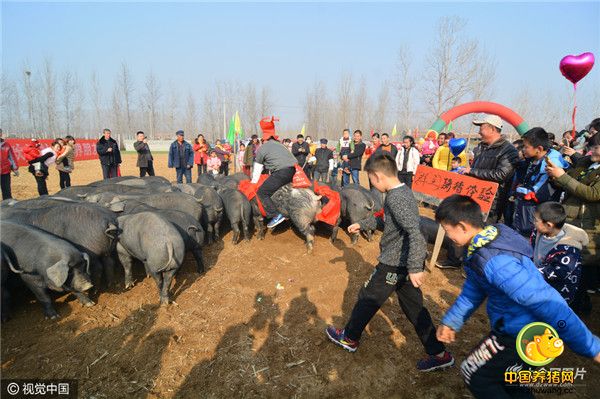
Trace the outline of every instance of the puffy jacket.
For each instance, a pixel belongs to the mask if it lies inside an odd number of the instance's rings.
[[[414,174],[420,162],[420,155],[418,150],[414,147],[410,147],[408,154],[408,159],[407,163],[406,170],[403,170],[405,150],[403,146],[398,152],[396,158],[396,163],[398,171],[405,173],[409,172]]]
[[[169,150],[168,159],[168,168],[180,168],[181,163],[180,156],[178,148],[178,142],[174,141],[171,145]],[[183,142],[184,150],[184,157],[183,161],[186,166],[192,167],[194,163],[194,154],[191,146],[188,142],[184,140]]]
[[[107,140],[102,136],[98,141],[96,145],[96,150],[99,155],[100,161],[102,165],[114,165],[122,163],[120,151],[117,143],[112,137]],[[112,152],[108,152],[108,148],[112,148]]]
[[[487,311],[492,330],[515,337],[524,326],[533,322],[544,322],[555,328],[560,336],[574,352],[587,357],[593,357],[600,352],[600,338],[593,335],[585,325],[570,308],[561,295],[546,282],[531,260],[533,252],[529,242],[513,230],[502,224],[488,226],[472,240],[466,251],[464,264],[467,276],[461,292],[455,302],[442,319],[442,323],[458,332],[464,323],[487,297]]]
[[[422,155],[434,155],[437,150],[439,146],[436,139],[427,139],[423,142],[422,147]]]
[[[501,139],[490,145],[481,142],[474,150],[474,161],[470,171],[469,175],[480,179],[499,183],[498,191],[491,208],[490,215],[497,215],[502,214],[508,195],[515,167],[519,160],[518,153],[512,144],[505,139]]]
[[[584,230],[566,223],[561,230],[565,233],[547,254],[540,254],[542,257],[539,264],[534,257],[534,262],[546,281],[554,288],[558,291],[569,304],[573,302],[578,289],[582,274],[581,265],[581,250],[588,245],[589,240],[587,235]],[[539,236],[537,230],[534,230],[531,236],[530,241],[535,253],[535,249],[537,245]]]
[[[358,143],[354,143],[354,147],[352,151],[348,154],[349,164],[350,169],[361,170],[362,164],[362,157],[366,149],[366,146],[362,141]]]
[[[587,156],[579,160],[577,164],[560,177],[554,180],[557,185],[565,191],[565,197],[563,202],[567,215],[567,222],[583,229],[588,233],[590,242],[582,252],[585,263],[594,264],[600,262],[600,251],[597,250],[600,248],[600,165],[595,168],[590,168],[593,164],[590,157]]]
[[[454,156],[451,152],[448,145],[444,145],[440,147],[439,146],[432,160],[432,164],[433,168],[447,171],[451,170],[451,163]],[[458,155],[461,160],[460,166],[467,166],[467,159],[466,152],[464,151]]]
[[[18,170],[18,166],[17,164],[15,155],[9,143],[2,139],[0,139],[0,167],[2,175],[8,174],[13,170]]]
[[[213,149],[216,153],[221,162],[229,162],[229,157],[230,159],[231,152],[227,150],[224,146],[218,145],[216,145]]]
[[[516,193],[520,194],[524,196],[532,192],[536,194],[536,198],[541,202],[549,201],[555,191],[548,181],[548,176],[545,171],[546,167],[546,162],[545,157],[537,164],[530,163],[521,181],[517,182]],[[568,169],[570,165],[562,156],[559,152],[553,149],[549,149],[547,156],[553,164],[564,169]]]
[[[31,141],[24,147],[22,151],[25,158],[28,162],[33,160],[39,157],[41,153],[40,146],[39,148],[39,143],[36,141]]]
[[[515,166],[518,161],[518,152],[511,143],[504,139],[501,139],[490,145],[480,143],[474,150],[474,161],[469,175],[485,180],[502,183],[512,178]]]
[[[194,163],[202,165],[206,164],[209,157],[208,154],[208,144],[204,143],[205,144],[195,144],[193,145],[194,157]]]

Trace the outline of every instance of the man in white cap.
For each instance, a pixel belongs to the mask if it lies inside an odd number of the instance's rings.
[[[495,182],[499,184],[498,190],[487,219],[487,223],[496,223],[506,207],[510,187],[516,164],[519,159],[517,151],[511,143],[502,137],[501,131],[503,126],[501,117],[494,115],[485,115],[484,119],[472,121],[474,125],[479,126],[479,133],[481,141],[474,150],[474,160],[472,165],[464,168],[463,173],[483,180]],[[436,267],[443,268],[455,269],[460,267],[461,263],[455,251],[448,251],[449,255],[448,260],[437,262]]]

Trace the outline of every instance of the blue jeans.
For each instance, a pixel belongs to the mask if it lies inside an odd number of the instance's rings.
[[[359,170],[357,169],[351,169],[351,174],[353,182],[353,183],[357,184],[361,184],[359,182]],[[343,173],[343,185],[345,186],[349,184],[350,182],[350,174]]]
[[[178,183],[183,183],[183,177],[185,174],[186,183],[192,183],[191,170],[192,169],[186,168],[176,168],[176,172],[177,180]]]

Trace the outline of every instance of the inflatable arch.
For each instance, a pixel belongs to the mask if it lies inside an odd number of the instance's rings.
[[[461,116],[473,113],[485,113],[497,115],[512,125],[521,136],[529,130],[528,124],[524,121],[522,117],[512,110],[498,103],[477,101],[479,102],[471,102],[457,106],[442,114],[431,127],[430,129],[440,133],[447,124]]]

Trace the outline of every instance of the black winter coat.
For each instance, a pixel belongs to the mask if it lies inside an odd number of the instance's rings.
[[[513,175],[516,167],[519,161],[518,152],[511,143],[503,138],[490,145],[480,143],[474,150],[474,161],[469,175],[480,179],[499,183],[498,193],[489,215],[500,215],[505,207]]]
[[[99,155],[100,161],[102,165],[114,165],[122,163],[120,151],[117,143],[112,137],[107,140],[102,136],[98,141],[96,145],[96,150]],[[110,148],[112,148],[112,152],[106,151]]]
[[[362,142],[356,143],[355,142],[354,149],[352,152],[348,154],[349,164],[350,169],[354,169],[361,170],[362,161],[362,157],[366,149],[366,145]]]

